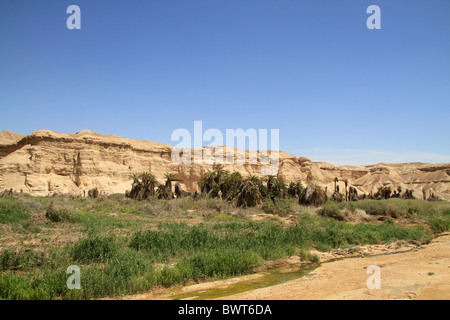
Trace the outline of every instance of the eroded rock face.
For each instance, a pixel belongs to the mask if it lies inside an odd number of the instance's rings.
[[[135,173],[146,172],[152,173],[160,183],[165,183],[165,173],[173,173],[182,190],[192,192],[198,189],[197,181],[206,171],[214,169],[212,164],[177,164],[172,162],[171,153],[173,148],[169,145],[153,142],[102,135],[92,131],[84,130],[74,134],[63,134],[47,130],[39,130],[27,136],[6,132],[0,132],[0,190],[22,191],[34,195],[44,196],[55,193],[69,193],[82,196],[92,189],[97,188],[102,193],[124,193],[131,188],[132,180],[131,176]],[[450,163],[431,164],[419,163],[397,164],[380,164],[356,167],[350,166],[336,167],[330,164],[321,162],[312,162],[308,159],[280,152],[277,177],[285,182],[301,182],[305,187],[311,184],[315,184],[328,192],[327,197],[331,196],[334,189],[334,179],[338,176],[341,190],[346,190],[343,182],[346,178],[350,186],[354,187],[358,194],[375,193],[380,186],[391,186],[395,190],[399,185],[404,190],[409,189],[421,195],[423,187],[429,195],[432,191],[440,199],[450,200]],[[261,176],[261,163],[252,164],[247,161],[243,164],[226,164],[224,169],[231,171],[238,171],[245,177],[252,175]]]

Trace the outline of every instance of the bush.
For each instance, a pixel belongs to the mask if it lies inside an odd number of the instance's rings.
[[[364,210],[367,214],[372,215],[384,215],[385,213],[385,209],[387,205],[387,201],[383,200],[365,200],[357,203],[358,208]]]
[[[357,209],[357,208],[356,204],[352,201],[350,203],[350,201],[344,206],[353,214],[355,214]]]
[[[16,252],[10,249],[3,251],[0,255],[0,271],[24,269],[30,267],[38,267],[44,264],[45,260],[46,260],[43,252],[22,249]]]
[[[436,217],[429,217],[427,223],[430,227],[434,233],[441,233],[450,230],[450,220],[444,218]]]
[[[152,263],[142,254],[133,250],[122,248],[118,248],[113,254],[109,255],[104,266],[100,268],[90,266],[82,270],[82,283],[81,290],[73,290],[68,294],[68,298],[73,299],[85,299],[98,298],[106,296],[117,296],[127,294],[132,294],[148,290],[156,284],[155,275]]]
[[[72,221],[74,221],[74,217],[72,213],[69,211],[65,209],[60,208],[56,208],[53,202],[52,202],[46,212],[46,218],[53,222]]]
[[[16,224],[24,220],[29,219],[30,216],[26,208],[20,203],[18,203],[16,199],[12,199],[4,198],[0,203],[0,224]]]
[[[324,217],[328,217],[339,221],[344,221],[345,219],[344,215],[342,213],[339,209],[337,205],[333,202],[330,201],[326,203],[322,209],[320,209],[319,214],[320,215]]]
[[[114,257],[118,253],[120,246],[117,240],[114,236],[91,236],[87,238],[82,240],[73,246],[72,251],[72,258],[77,261],[84,263],[103,263]]]
[[[385,215],[394,218],[398,218],[404,214],[404,213],[399,207],[392,203],[389,203],[385,208]]]
[[[135,233],[131,238],[129,246],[134,249],[139,250],[143,250],[151,254],[155,261],[165,261],[169,259],[188,254],[193,253],[198,250],[205,250],[217,246],[218,240],[217,236],[209,232],[207,228],[202,224],[191,227],[189,227],[185,224],[166,224],[161,226],[164,230],[155,231],[151,230],[142,232]]]
[[[319,262],[320,259],[319,258],[316,254],[313,254],[308,251],[304,250],[301,250],[300,252],[300,256],[302,261]]]
[[[67,292],[66,281],[68,276],[63,272],[48,273],[32,277],[13,273],[8,273],[0,276],[0,299],[19,300],[46,300],[55,299],[61,296],[65,292]]]
[[[275,198],[273,202],[270,198],[265,198],[263,202],[263,206],[262,208],[264,212],[270,214],[285,215],[293,212],[292,205],[292,204],[289,200],[280,198]]]
[[[179,268],[186,269],[194,271],[193,278],[197,279],[205,277],[218,278],[224,278],[224,277],[241,275],[251,271],[262,263],[261,259],[257,254],[243,250],[229,249],[228,250],[220,249],[207,252],[203,252],[186,259],[176,266]]]

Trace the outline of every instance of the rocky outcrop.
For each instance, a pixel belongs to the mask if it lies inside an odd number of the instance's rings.
[[[171,155],[173,147],[167,144],[123,138],[109,135],[102,135],[92,131],[85,130],[72,134],[63,134],[47,130],[39,130],[27,136],[6,132],[0,132],[0,190],[22,191],[30,194],[44,196],[55,193],[68,193],[87,196],[89,190],[96,188],[102,193],[123,193],[131,188],[133,174],[147,172],[152,173],[161,184],[166,181],[164,175],[168,173],[174,174],[174,179],[184,191],[192,192],[198,189],[197,181],[207,171],[213,169],[213,164],[177,164],[172,161]],[[368,166],[342,166],[338,167],[322,162],[313,162],[306,158],[280,152],[277,177],[285,182],[301,182],[304,186],[315,184],[328,192],[330,198],[334,190],[334,181],[337,176],[342,190],[346,190],[343,181],[348,180],[348,185],[354,187],[359,195],[373,193],[383,186],[391,186],[393,190],[400,186],[404,190],[414,190],[416,195],[421,195],[424,188],[428,194],[434,193],[438,198],[450,200],[450,163],[431,164],[419,163],[395,164],[379,164]],[[224,169],[231,171],[238,171],[245,177],[250,175],[261,176],[261,170],[266,164],[246,162],[242,164],[226,164]],[[249,155],[247,151],[244,156],[248,160]]]

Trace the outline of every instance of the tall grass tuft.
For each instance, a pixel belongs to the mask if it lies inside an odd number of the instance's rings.
[[[112,236],[99,236],[89,236],[88,238],[80,240],[72,249],[72,258],[76,261],[83,263],[103,263],[114,257],[119,250],[120,246],[116,237]]]
[[[4,198],[0,198],[0,224],[17,224],[21,222],[30,218],[30,216],[26,207],[26,206],[16,201],[16,199]]]

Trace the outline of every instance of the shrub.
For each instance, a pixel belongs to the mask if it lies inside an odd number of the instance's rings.
[[[312,254],[311,252],[305,250],[301,250],[300,252],[300,256],[302,261],[319,262],[320,259],[319,258],[316,254]]]
[[[38,275],[33,277],[12,273],[7,273],[1,276],[0,277],[0,299],[21,300],[46,300],[55,299],[61,296],[63,292],[67,291],[66,285],[67,275],[63,272],[47,273],[43,275]]]
[[[52,202],[46,212],[46,218],[53,222],[71,221],[75,221],[74,220],[73,214],[69,211],[65,209],[60,208],[56,208],[53,202]]]
[[[120,246],[117,240],[114,236],[91,236],[87,238],[82,240],[73,246],[72,251],[72,258],[77,261],[84,263],[103,263],[114,257],[118,253]]]
[[[385,208],[385,215],[394,218],[399,218],[403,213],[401,209],[399,207],[392,203],[389,203]]]
[[[275,198],[273,202],[270,198],[265,198],[263,202],[263,206],[262,208],[265,213],[272,214],[285,215],[293,212],[292,205],[290,201],[288,199],[276,198]]]
[[[167,224],[160,227],[168,229],[156,231],[151,230],[135,233],[131,238],[129,245],[132,248],[138,250],[143,250],[151,254],[156,261],[162,261],[182,255],[192,253],[200,249],[206,250],[216,246],[218,241],[218,237],[207,230],[206,227],[201,224],[193,227],[189,227],[185,224]]]
[[[353,214],[355,214],[357,209],[357,207],[355,203],[353,202],[347,202],[347,203],[345,207]]]
[[[242,250],[230,249],[226,250],[220,249],[207,252],[203,252],[186,259],[176,267],[181,268],[186,268],[194,271],[193,277],[196,279],[204,277],[220,278],[239,275],[250,272],[256,267],[260,265],[262,261],[258,255],[254,253]]]
[[[427,223],[430,227],[434,233],[441,233],[450,230],[450,220],[444,218],[436,217],[432,216],[434,217],[429,217]]]
[[[30,216],[25,206],[20,203],[18,203],[16,199],[12,199],[4,198],[0,203],[0,224],[15,224],[27,219],[29,219]]]
[[[265,213],[271,214],[275,214],[276,212],[276,208],[274,203],[271,199],[267,198],[265,198],[263,202],[263,204],[262,208]]]
[[[345,220],[344,216],[337,206],[334,202],[327,202],[321,210],[320,208],[319,215],[326,217],[332,218],[339,221],[343,221]]]
[[[372,215],[384,215],[386,206],[387,205],[387,201],[381,200],[365,200],[358,203],[357,204],[358,208],[364,210],[367,214]]]
[[[155,196],[155,188],[157,187],[158,183],[154,175],[147,172],[142,173],[133,175],[132,177],[133,179],[132,188],[130,192],[125,195],[130,198],[138,200],[147,200],[154,196]]]
[[[43,252],[22,249],[15,251],[10,249],[3,251],[0,255],[0,271],[24,269],[30,267],[38,267],[44,264],[45,260],[46,260]]]

